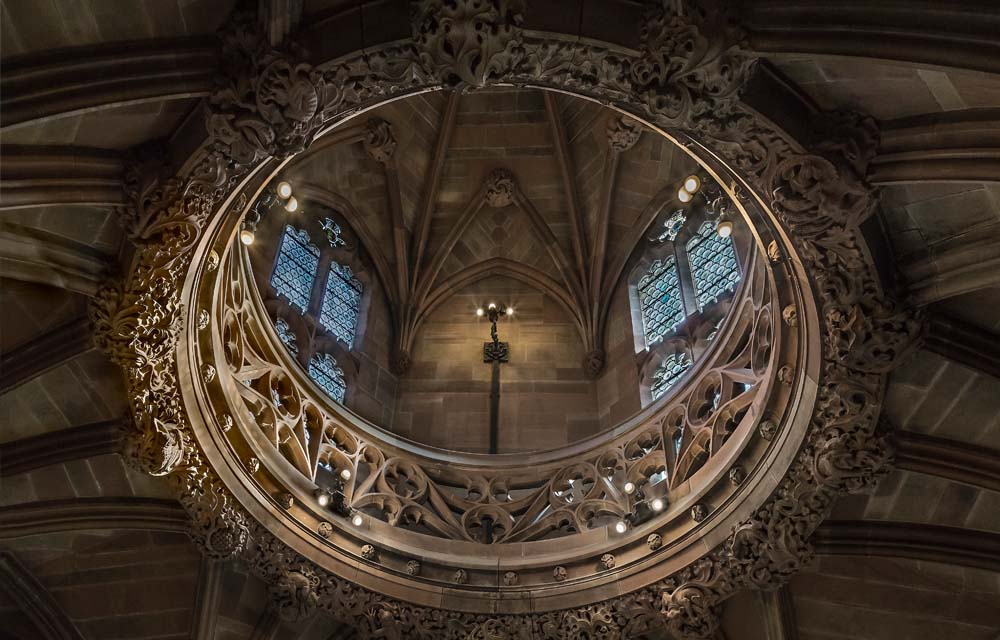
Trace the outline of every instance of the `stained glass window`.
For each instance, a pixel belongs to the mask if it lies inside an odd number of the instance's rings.
[[[279,295],[284,295],[294,305],[304,312],[308,307],[319,261],[319,249],[311,243],[307,232],[289,225],[285,227],[275,267],[270,282]]]
[[[702,309],[714,302],[725,292],[734,290],[741,277],[736,255],[731,238],[723,238],[716,233],[714,225],[706,220],[699,228],[697,234],[688,241],[686,248],[695,285],[697,303]]]
[[[338,402],[343,402],[346,389],[346,385],[342,369],[338,366],[335,358],[327,353],[317,353],[310,358],[308,372],[311,378],[332,398]]]
[[[361,297],[363,288],[361,283],[354,277],[350,267],[332,262],[324,293],[321,310],[320,323],[338,338],[349,345],[353,343],[358,321]]]
[[[646,342],[649,346],[674,330],[685,318],[679,280],[674,258],[668,257],[664,259],[655,261],[648,272],[638,282],[638,293]]]
[[[663,360],[660,367],[656,369],[652,375],[653,381],[651,388],[652,399],[657,400],[669,390],[677,380],[681,378],[690,367],[691,363],[685,353],[676,353],[668,356]]]
[[[279,338],[281,341],[292,354],[298,355],[298,347],[295,334],[291,329],[287,321],[282,318],[278,318],[275,323],[275,327]]]

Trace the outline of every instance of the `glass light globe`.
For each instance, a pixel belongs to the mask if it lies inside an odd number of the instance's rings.
[[[481,308],[477,308],[476,311],[476,315],[480,317],[482,317],[484,314],[484,310]]]
[[[693,197],[692,193],[688,191],[683,187],[679,189],[677,196],[679,201],[683,203],[687,203],[691,201]]]
[[[359,514],[357,514],[353,516],[352,520],[352,524],[355,526],[361,526],[363,523],[363,517]]]
[[[350,479],[352,475],[350,470],[345,468],[340,473],[341,478],[346,481]]]
[[[691,194],[696,193],[700,189],[701,183],[699,178],[695,175],[690,175],[684,180],[683,188]]]
[[[488,304],[488,308],[490,309],[494,309],[496,308],[496,304],[491,302],[491,303]]]
[[[255,236],[253,231],[249,229],[242,229],[239,234],[240,241],[245,245],[249,246],[254,243]]]
[[[624,520],[620,520],[615,523],[615,529],[617,533],[622,534],[627,531],[627,524]]]
[[[723,219],[718,222],[716,230],[719,236],[723,238],[727,238],[731,236],[734,227],[732,222],[728,220]]]
[[[657,512],[662,511],[665,505],[664,501],[660,498],[657,498],[652,501],[650,505],[653,510]]]
[[[276,191],[278,196],[283,199],[286,199],[290,197],[292,193],[292,187],[289,182],[285,181],[281,181],[277,186]]]
[[[509,316],[513,315],[514,311],[513,308],[508,307],[505,311],[505,313],[508,317]]]
[[[298,210],[298,202],[296,198],[292,196],[288,200],[284,207],[288,212],[293,213]]]
[[[625,493],[630,494],[634,492],[636,487],[634,483],[629,481],[625,483],[623,488],[624,488]]]
[[[329,505],[331,499],[330,494],[322,490],[318,490],[316,494],[317,501],[320,506],[325,507]]]

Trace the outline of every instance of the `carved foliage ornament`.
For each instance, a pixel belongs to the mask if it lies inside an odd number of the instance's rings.
[[[888,467],[892,452],[875,422],[884,374],[914,342],[919,324],[884,300],[860,248],[857,225],[871,209],[871,193],[854,169],[865,161],[864,134],[850,143],[816,143],[814,153],[797,153],[780,132],[740,108],[737,97],[755,62],[742,46],[742,33],[708,2],[681,2],[682,12],[657,4],[641,25],[641,54],[634,58],[580,42],[530,40],[522,33],[519,3],[500,0],[423,0],[414,4],[414,44],[372,49],[321,71],[304,63],[298,53],[274,51],[248,17],[239,15],[222,35],[224,71],[208,102],[208,142],[179,177],[130,181],[129,236],[138,248],[126,280],[109,282],[98,294],[91,310],[97,342],[124,370],[133,417],[126,447],[132,463],[149,474],[166,475],[192,518],[193,536],[214,557],[240,556],[271,585],[272,597],[283,617],[300,617],[320,608],[356,624],[369,637],[515,638],[634,637],[666,625],[679,638],[708,638],[718,626],[718,604],[740,586],[775,588],[810,558],[808,538],[840,493],[868,488]],[[827,333],[820,397],[799,457],[773,497],[733,531],[726,544],[674,575],[635,592],[574,610],[490,618],[399,603],[320,570],[285,547],[271,532],[248,517],[204,461],[194,441],[177,386],[176,347],[190,312],[180,301],[194,249],[210,215],[221,215],[220,204],[241,178],[265,157],[284,157],[306,147],[323,123],[381,97],[443,82],[480,86],[495,81],[547,85],[613,102],[660,125],[686,130],[735,166],[782,219],[816,285]],[[513,196],[513,184],[499,179],[490,196],[490,206],[501,206]],[[454,581],[463,583],[468,575],[459,568]]]

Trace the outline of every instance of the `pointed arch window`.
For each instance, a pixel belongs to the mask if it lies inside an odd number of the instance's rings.
[[[712,222],[706,221],[701,224],[696,233],[685,245],[690,264],[698,306],[702,310],[719,299],[722,294],[735,289],[740,280],[740,271],[732,238],[719,236]]]
[[[666,357],[658,368],[652,373],[653,382],[650,389],[653,400],[658,399],[668,391],[687,371],[691,367],[692,363],[685,353],[674,353]]]
[[[353,342],[356,333],[363,290],[361,282],[355,277],[349,266],[332,262],[327,279],[321,308],[320,323],[335,336],[350,346]]]
[[[678,273],[675,260],[672,256],[652,263],[648,272],[638,281],[638,291],[645,338],[647,345],[652,344],[675,330],[685,317]]]
[[[305,312],[308,308],[319,263],[320,251],[311,241],[306,231],[287,225],[284,230],[277,258],[270,282],[278,294],[286,297],[290,303]]]
[[[346,390],[346,384],[343,371],[338,365],[336,359],[329,353],[316,353],[310,358],[308,372],[311,377],[332,399],[343,404]]]

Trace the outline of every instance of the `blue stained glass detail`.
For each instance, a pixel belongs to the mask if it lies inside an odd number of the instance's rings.
[[[682,230],[687,219],[686,211],[682,209],[677,209],[663,224],[662,232],[656,238],[659,242],[675,240],[680,231]]]
[[[713,223],[706,221],[700,226],[696,235],[687,243],[686,248],[697,293],[696,297],[699,307],[703,309],[717,300],[725,292],[734,290],[741,278],[738,262],[731,238],[722,238],[716,232]]]
[[[346,243],[341,236],[342,231],[340,227],[336,222],[329,218],[323,220],[321,227],[326,234],[331,247],[335,247],[346,246]]]
[[[335,336],[350,346],[354,339],[358,320],[361,297],[363,289],[361,282],[354,277],[350,267],[332,262],[327,280],[321,310],[320,323]]]
[[[275,323],[276,331],[280,340],[292,354],[298,355],[298,347],[295,334],[292,331],[287,321],[282,318],[278,318]]]
[[[668,356],[663,360],[660,367],[656,369],[652,375],[653,381],[651,388],[652,398],[655,400],[664,395],[684,374],[690,367],[692,363],[684,353],[676,353]]]
[[[287,297],[290,303],[305,312],[308,308],[319,262],[320,250],[311,243],[308,234],[289,225],[285,227],[275,267],[270,282],[279,295]]]
[[[638,293],[646,343],[650,345],[659,340],[672,331],[683,321],[685,316],[682,303],[680,285],[674,258],[669,256],[665,259],[655,261],[648,272],[638,282]]]
[[[311,378],[332,398],[338,402],[343,402],[346,390],[346,386],[342,369],[338,366],[335,358],[327,353],[318,353],[313,355],[309,362],[308,372]]]

